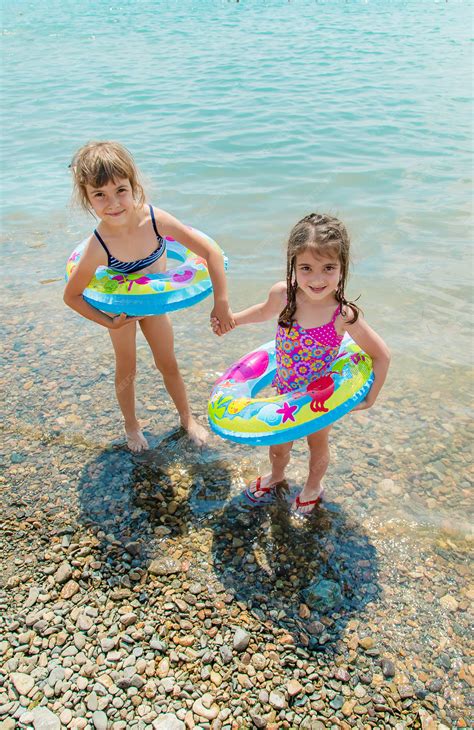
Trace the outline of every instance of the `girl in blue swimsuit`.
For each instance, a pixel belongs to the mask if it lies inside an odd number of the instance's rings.
[[[83,293],[99,266],[107,266],[125,274],[137,272],[150,273],[164,272],[166,268],[166,237],[170,236],[206,260],[214,292],[214,305],[211,315],[219,321],[222,329],[227,332],[235,326],[228,300],[223,257],[203,236],[187,227],[168,213],[145,203],[144,190],[140,183],[138,171],[128,150],[118,143],[106,141],[89,143],[78,150],[71,164],[76,196],[82,207],[99,218],[99,224],[90,237],[80,261],[69,279],[64,292],[64,302],[84,317],[108,329],[114,349],[116,362],[115,383],[117,399],[123,416],[127,443],[132,451],[139,452],[149,448],[135,412],[136,330],[138,323],[151,349],[156,366],[163,376],[164,384],[176,407],[182,425],[196,444],[203,445],[207,436],[206,430],[192,417],[183,380],[179,370],[174,351],[172,326],[168,316],[128,317],[124,314],[113,316],[95,309],[84,300]]]

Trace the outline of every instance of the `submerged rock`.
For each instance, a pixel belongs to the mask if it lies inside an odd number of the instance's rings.
[[[322,579],[312,584],[302,591],[302,595],[306,603],[311,609],[315,609],[321,613],[331,611],[340,606],[343,600],[342,592],[338,583],[330,580]]]
[[[181,572],[182,570],[181,562],[177,560],[170,557],[161,557],[153,560],[150,564],[148,568],[148,572],[152,575],[163,576],[169,575]]]

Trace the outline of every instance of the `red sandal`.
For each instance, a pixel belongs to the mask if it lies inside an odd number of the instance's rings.
[[[313,513],[315,505],[322,500],[324,492],[324,488],[316,498],[312,500],[304,501],[300,500],[300,496],[298,494],[295,500],[295,508],[293,511],[297,516],[303,517],[308,516]],[[311,510],[304,512],[298,512],[299,508],[309,506],[313,504],[313,508]]]
[[[272,494],[276,486],[276,483],[273,483],[266,486],[260,486],[262,477],[258,476],[255,482],[255,488],[254,492],[250,492],[250,488],[248,487],[245,489],[244,494],[249,501],[253,504],[262,504],[269,501],[269,497],[273,496]],[[262,492],[262,494],[258,497],[255,496],[255,492]]]

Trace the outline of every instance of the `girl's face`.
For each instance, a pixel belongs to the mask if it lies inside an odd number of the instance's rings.
[[[327,297],[333,295],[337,288],[341,274],[341,266],[338,258],[328,257],[317,257],[309,248],[296,257],[296,279],[299,289],[310,299],[314,301],[319,301],[323,300]]]
[[[135,203],[132,188],[129,180],[125,178],[120,180],[110,181],[100,188],[96,188],[92,185],[86,184],[86,190],[89,202],[97,216],[103,221],[109,225],[123,224],[135,207]]]

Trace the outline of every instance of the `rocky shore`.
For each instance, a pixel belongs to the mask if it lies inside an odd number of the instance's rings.
[[[172,430],[149,455],[135,459],[121,447],[94,448],[78,435],[67,440],[59,433],[40,434],[19,424],[6,431],[3,457],[0,622],[0,727],[51,730],[55,728],[195,730],[365,728],[420,728],[430,730],[469,726],[468,610],[474,594],[468,586],[468,543],[453,531],[431,533],[398,519],[380,520],[385,502],[400,499],[400,476],[386,471],[397,444],[387,450],[375,441],[365,441],[363,424],[353,428],[355,445],[365,457],[348,470],[343,446],[336,446],[332,474],[335,489],[311,520],[294,524],[288,510],[288,496],[283,489],[273,505],[255,511],[241,499],[243,480],[256,470],[248,451],[236,447],[228,461],[214,447],[196,455],[181,432]],[[306,467],[297,448],[291,493]]]

